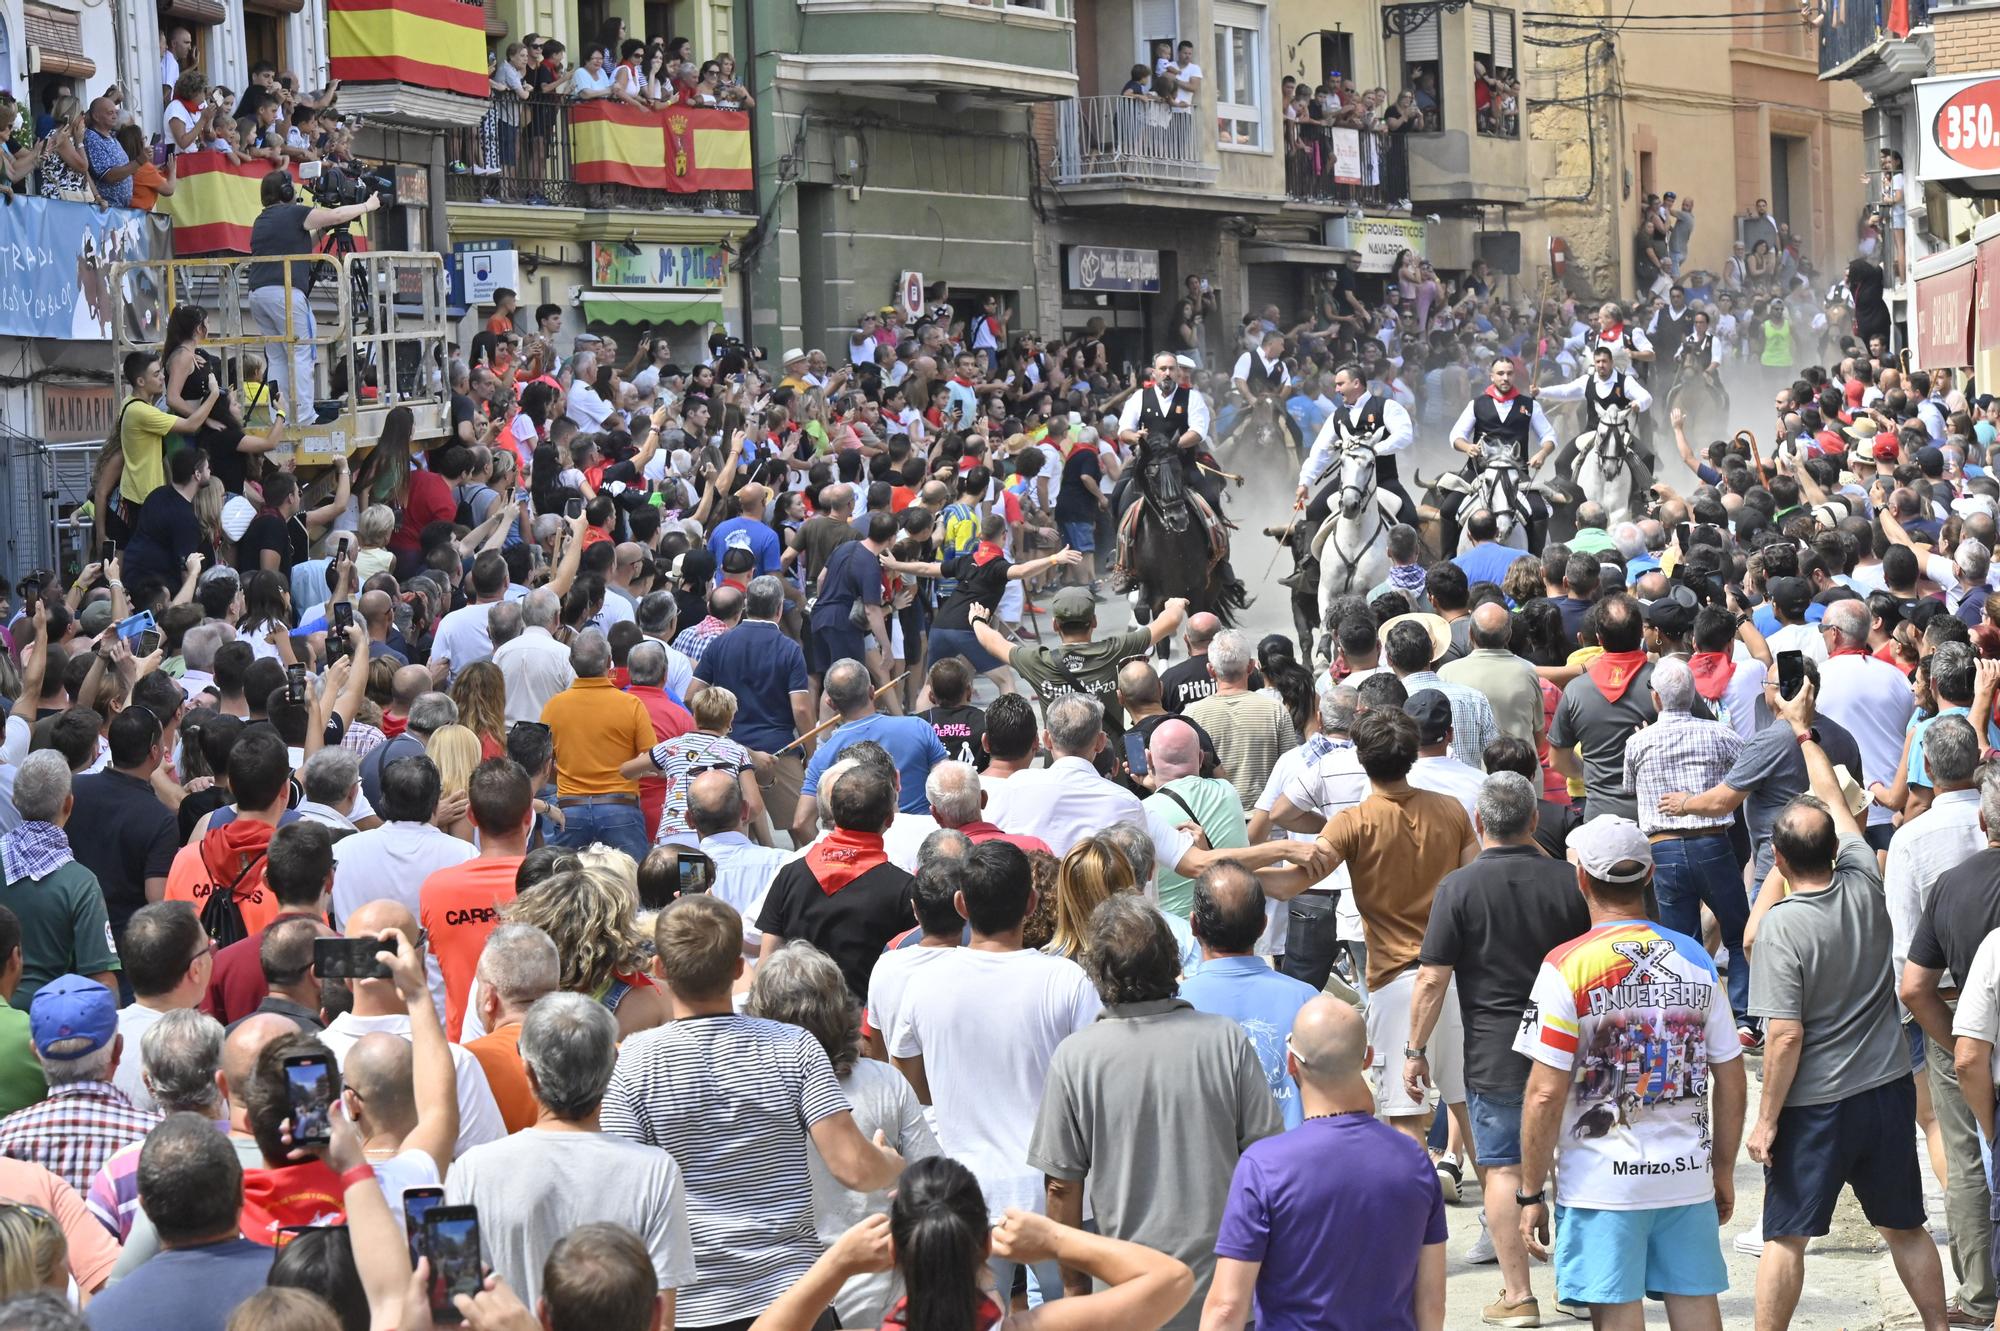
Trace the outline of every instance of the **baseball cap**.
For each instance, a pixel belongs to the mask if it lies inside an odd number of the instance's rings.
[[[113,622],[113,609],[110,601],[106,599],[92,602],[83,607],[78,617],[79,628],[86,635],[95,635],[103,633]]]
[[[1996,505],[1993,499],[1985,495],[1975,494],[1961,497],[1953,500],[1951,506],[1952,511],[1962,517],[1969,517],[1976,514],[1991,517],[1996,516]]]
[[[1934,445],[1927,445],[1918,451],[1916,459],[1919,467],[1927,474],[1941,473],[1945,464],[1943,450]]]
[[[1056,593],[1051,602],[1051,613],[1057,623],[1080,624],[1089,622],[1095,618],[1097,611],[1095,602],[1085,588],[1072,586],[1063,588]]]
[[[1894,465],[1900,458],[1900,446],[1895,436],[1885,435],[1876,438],[1872,446],[1872,453],[1876,460]]]
[[[1403,708],[1405,714],[1417,722],[1421,745],[1440,744],[1452,731],[1452,715],[1449,701],[1442,692],[1434,689],[1422,689],[1408,699]]]
[[[1680,638],[1691,632],[1696,612],[1670,595],[1654,601],[1646,608],[1644,618],[1646,624],[1671,637]]]
[[[1570,833],[1568,845],[1580,867],[1599,881],[1616,884],[1630,884],[1642,881],[1653,866],[1649,842],[1634,821],[1613,815],[1601,815],[1590,820]],[[1617,873],[1617,865],[1635,863],[1642,867]]]
[[[1803,617],[1812,599],[1812,586],[1806,579],[1797,577],[1783,577],[1770,580],[1767,589],[1770,600],[1775,608],[1795,618]]]
[[[65,974],[39,989],[32,1000],[30,1011],[31,1032],[35,1048],[42,1057],[70,1061],[99,1051],[118,1034],[118,1009],[115,995],[101,983],[76,974]],[[50,1046],[59,1042],[79,1039],[91,1041],[88,1048],[74,1049],[58,1055],[50,1053]]]

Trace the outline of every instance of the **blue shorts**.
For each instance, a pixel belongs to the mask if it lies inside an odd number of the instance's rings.
[[[1906,1074],[1887,1084],[1826,1104],[1787,1107],[1781,1111],[1770,1163],[1766,1165],[1762,1234],[1767,1238],[1825,1235],[1829,1232],[1831,1216],[1842,1187],[1851,1187],[1869,1223],[1885,1230],[1921,1229],[1926,1220],[1914,1133],[1915,1092],[1913,1078]]]
[[[1913,1075],[1924,1075],[1927,1063],[1926,1046],[1926,1036],[1918,1023],[1913,1020],[1904,1022],[1902,1027],[1909,1053],[1911,1071]]]
[[[1515,1166],[1521,1162],[1520,1136],[1522,1113],[1522,1097],[1519,1093],[1511,1097],[1484,1094],[1467,1088],[1467,1103],[1472,1133],[1479,1163],[1488,1166]]]
[[[1059,524],[1064,541],[1068,547],[1080,553],[1094,553],[1096,546],[1096,523],[1092,520],[1073,522],[1066,521]]]
[[[950,656],[962,656],[970,662],[975,672],[982,674],[1008,664],[995,657],[982,646],[971,631],[941,628],[933,626],[929,638],[928,658],[933,664]]]
[[[1720,1247],[1718,1214],[1713,1200],[1673,1207],[1627,1211],[1614,1211],[1557,1206],[1555,1213],[1555,1261],[1558,1297],[1563,1302],[1614,1304],[1634,1303],[1648,1296],[1697,1296],[1719,1294],[1728,1288],[1728,1272]]]

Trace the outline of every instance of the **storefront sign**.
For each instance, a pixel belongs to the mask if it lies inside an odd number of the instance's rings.
[[[1159,250],[1080,245],[1066,246],[1067,284],[1071,290],[1110,292],[1158,293],[1160,288]]]
[[[1324,222],[1324,242],[1328,247],[1354,251],[1360,256],[1356,271],[1367,273],[1389,273],[1394,271],[1398,256],[1406,249],[1414,251],[1420,259],[1426,254],[1426,225],[1423,220],[1410,218],[1369,217],[1357,219],[1339,215]]]
[[[1925,179],[1955,179],[2000,174],[2000,75],[1990,74],[1929,79],[1915,81],[1922,134],[1917,175]]]
[[[1359,185],[1363,183],[1362,176],[1361,145],[1360,132],[1352,128],[1335,128],[1330,130],[1333,174],[1335,183],[1345,185]]]
[[[457,243],[454,247],[454,302],[468,307],[493,303],[494,292],[502,288],[519,290],[518,255],[511,242],[476,241]]]
[[[595,242],[591,243],[593,287],[653,287],[718,290],[726,284],[727,255],[720,245],[700,244],[641,244],[635,253],[626,244]]]
[[[45,383],[42,387],[41,435],[48,444],[102,440],[109,435],[113,421],[114,393],[110,385],[69,385]]]
[[[1931,272],[1916,275],[1916,348],[1918,368],[1928,369],[1965,367],[1971,363],[1971,325],[1978,267],[1972,247],[1967,245],[1952,253],[1953,262]]]
[[[2000,348],[2000,232],[1981,239],[1976,246],[1976,260],[1975,327],[1974,344],[1976,352],[1985,352]]]

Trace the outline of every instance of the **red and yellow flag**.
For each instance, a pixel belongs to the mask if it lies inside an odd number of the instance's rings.
[[[482,99],[489,93],[485,38],[485,10],[481,4],[454,0],[328,0],[329,75],[348,83],[400,82]]]
[[[205,150],[178,154],[176,193],[161,198],[161,205],[172,221],[173,250],[177,257],[251,252],[251,229],[262,208],[262,181],[273,168],[266,159],[231,163],[223,153]],[[370,219],[364,218],[355,223],[357,249],[368,248],[362,232]],[[296,198],[304,204],[312,201],[301,184]],[[296,182],[299,174],[295,165],[289,168]]]
[[[678,105],[655,110],[605,99],[577,103],[570,108],[573,175],[581,184],[617,184],[681,193],[704,191],[746,191],[754,187],[748,117],[745,112]]]

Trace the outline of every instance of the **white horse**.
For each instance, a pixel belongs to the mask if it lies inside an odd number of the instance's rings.
[[[1344,444],[1338,463],[1338,487],[1329,513],[1312,540],[1312,553],[1320,561],[1319,604],[1322,621],[1338,597],[1352,593],[1364,595],[1389,573],[1388,530],[1399,520],[1392,507],[1396,497],[1382,493],[1377,487],[1377,458],[1372,441],[1352,440]]]
[[[1627,408],[1610,407],[1601,411],[1597,428],[1578,436],[1576,485],[1581,494],[1580,502],[1594,501],[1602,505],[1607,514],[1607,526],[1631,520],[1634,483],[1640,472],[1640,463],[1635,456],[1632,414]]]
[[[1484,446],[1481,450],[1483,461],[1479,473],[1470,479],[1449,471],[1436,477],[1435,488],[1466,496],[1457,509],[1461,536],[1456,553],[1463,553],[1473,545],[1468,517],[1483,509],[1495,514],[1499,544],[1526,552],[1530,519],[1525,496],[1543,491],[1540,484],[1526,479],[1522,468],[1506,446]],[[1423,477],[1418,472],[1417,483],[1424,489]]]

